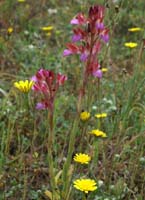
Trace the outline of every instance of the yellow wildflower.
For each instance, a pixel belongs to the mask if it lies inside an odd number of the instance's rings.
[[[10,26],[7,30],[8,34],[11,34],[13,32],[13,28],[11,27]]]
[[[95,129],[91,131],[88,133],[93,134],[98,137],[106,138],[107,136],[105,132],[104,134],[104,132],[97,129]]]
[[[24,93],[30,92],[29,91],[31,88],[34,82],[32,81],[27,81],[29,80],[22,81],[22,80],[18,82],[13,83],[15,84],[13,85],[19,90]]]
[[[84,121],[88,120],[90,117],[90,113],[85,111],[83,111],[82,113],[81,111],[80,118],[83,122]]]
[[[101,71],[103,72],[107,72],[109,70],[106,68],[102,68]]]
[[[107,113],[102,113],[102,118],[107,117]]]
[[[129,28],[128,31],[132,32],[136,32],[144,30],[143,29],[139,27],[135,27],[133,28]]]
[[[103,118],[107,117],[107,113],[99,113],[101,114],[96,114],[95,117],[98,118]]]
[[[74,183],[74,187],[79,190],[84,192],[87,193],[90,191],[93,191],[97,189],[96,182],[92,179],[78,179],[73,182]]]
[[[97,118],[101,118],[103,116],[100,114],[96,114],[95,117]]]
[[[25,0],[18,0],[18,2],[21,2],[19,3],[24,2],[25,2]]]
[[[46,27],[42,27],[41,30],[45,31],[49,31],[53,30],[53,26],[48,26]]]
[[[137,47],[138,44],[133,42],[129,42],[124,44],[126,47],[133,48]]]
[[[80,153],[78,154],[76,154],[73,159],[74,161],[82,164],[88,164],[88,163],[91,159],[91,157],[89,155]]]

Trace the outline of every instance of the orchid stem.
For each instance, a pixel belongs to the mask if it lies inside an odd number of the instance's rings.
[[[52,191],[52,200],[56,200],[55,195],[55,189],[56,191],[55,182],[54,168],[53,155],[53,151],[52,153],[54,140],[53,124],[53,111],[51,111],[48,113],[49,123],[49,128],[48,143],[48,155],[49,165],[49,169],[50,183]]]

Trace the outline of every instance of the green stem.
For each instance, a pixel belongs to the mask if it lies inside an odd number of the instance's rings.
[[[62,174],[63,182],[63,192],[64,200],[65,200],[70,197],[69,196],[68,194],[69,192],[70,183],[72,175],[71,175],[69,170],[70,168],[72,157],[72,153],[73,155],[74,149],[75,139],[79,123],[80,119],[80,117],[79,115],[82,109],[82,100],[85,94],[86,86],[87,88],[88,78],[88,67],[90,64],[92,55],[93,47],[95,42],[94,40],[94,36],[92,33],[91,38],[91,45],[90,54],[88,60],[84,69],[83,74],[82,86],[79,93],[77,105],[77,112],[78,112],[73,124],[72,130],[70,134],[69,143],[68,153],[65,164],[64,165]]]
[[[101,112],[101,90],[100,89],[101,85],[99,77],[98,80],[98,84],[97,82],[98,89],[97,87],[98,91],[98,108],[100,114]]]
[[[97,166],[98,160],[98,152],[99,154],[98,147],[98,140],[94,141],[94,145],[93,143],[94,149],[93,162],[92,166]]]
[[[82,200],[87,200],[87,194],[84,194]]]
[[[80,117],[79,115],[82,109],[82,99],[85,93],[84,93],[86,88],[87,80],[85,72],[84,75],[82,83],[82,86],[78,97],[78,101],[76,106],[77,108],[77,114],[75,119],[73,125],[70,135],[69,142],[68,153],[65,164],[64,163],[62,175],[63,183],[63,192],[64,200],[66,200],[68,197],[69,190],[71,178],[72,177],[69,170],[70,168],[72,157],[72,153],[73,155],[74,149],[75,139],[79,123],[80,119]]]
[[[26,175],[26,169],[24,165],[24,186],[23,195],[22,199],[25,200],[26,200],[27,196],[27,190],[28,188],[27,189],[28,184],[27,180],[28,181],[27,173]]]
[[[68,154],[66,161],[63,168],[63,174],[62,174],[64,186],[63,187],[64,194],[64,198],[65,200],[69,189],[71,176],[70,176],[69,172],[69,168],[71,163],[73,151],[74,151],[75,137],[77,132],[79,121],[79,116],[78,114],[73,124],[72,130],[70,136]]]
[[[56,188],[55,183],[54,165],[53,160],[53,150],[52,152],[53,148],[54,140],[53,123],[53,111],[51,111],[53,110],[49,111],[48,115],[49,121],[49,128],[48,143],[48,157],[49,165],[49,169],[50,183],[52,191],[52,200],[53,200],[57,199],[55,197],[55,192]]]

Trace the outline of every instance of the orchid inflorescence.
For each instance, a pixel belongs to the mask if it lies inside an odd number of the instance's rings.
[[[37,103],[36,108],[39,109],[47,109],[47,108],[51,110],[53,109],[53,106],[56,93],[59,87],[60,86],[64,84],[65,80],[67,80],[67,77],[65,75],[59,74],[61,73],[56,74],[53,72],[49,70],[45,69],[41,69],[37,71],[36,75],[32,77],[32,79],[34,82],[34,84],[32,88],[35,92],[40,93],[42,95],[42,99],[41,102]]]
[[[89,10],[88,17],[87,17],[82,13],[77,14],[71,21],[70,23],[73,25],[77,25],[77,27],[73,29],[73,31],[72,42],[67,44],[67,49],[64,50],[63,55],[64,56],[68,56],[74,54],[78,54],[80,55],[80,59],[81,61],[86,63],[85,74],[87,76],[91,74],[96,77],[101,78],[102,76],[101,66],[100,65],[97,56],[99,53],[101,49],[102,43],[108,43],[109,39],[109,29],[105,27],[103,20],[104,20],[104,15],[105,9],[104,7],[99,5],[100,6],[92,6]],[[77,45],[76,42],[81,42]]]

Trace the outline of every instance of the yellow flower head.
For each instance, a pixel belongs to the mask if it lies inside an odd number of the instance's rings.
[[[103,118],[107,117],[107,113],[99,113],[101,114],[96,114],[95,117],[98,118]]]
[[[10,26],[7,30],[8,34],[11,34],[13,32],[13,28],[11,27]]]
[[[136,32],[144,30],[143,29],[139,27],[135,27],[133,28],[129,28],[128,31],[132,32]]]
[[[97,189],[96,182],[92,179],[78,179],[73,182],[74,183],[74,187],[79,190],[84,192],[87,193],[90,191],[93,191]]]
[[[96,114],[95,117],[97,118],[101,118],[103,116],[100,114]]]
[[[102,68],[101,71],[103,72],[107,72],[109,70],[106,68]]]
[[[102,118],[103,118],[107,117],[107,113],[102,113]]]
[[[133,48],[137,47],[138,44],[133,42],[129,42],[124,44],[126,47]]]
[[[84,111],[80,113],[80,119],[83,121],[85,121],[89,119],[90,117],[90,113],[85,111]]]
[[[88,163],[91,159],[91,157],[89,155],[80,153],[78,154],[76,154],[73,159],[74,161],[82,164],[88,164]]]
[[[21,2],[19,3],[24,2],[25,2],[25,0],[18,0],[18,2]]]
[[[53,26],[48,26],[46,27],[42,27],[41,30],[45,31],[49,31],[53,30]]]
[[[106,138],[107,136],[105,132],[104,134],[104,132],[97,129],[95,129],[91,131],[88,133],[93,134],[98,137]]]
[[[34,82],[32,81],[27,81],[29,80],[22,81],[22,80],[18,82],[16,82],[14,83],[14,87],[15,87],[19,90],[24,93],[28,93],[32,86]]]

